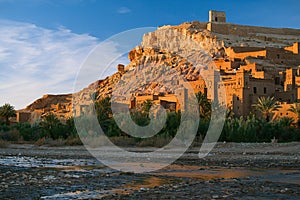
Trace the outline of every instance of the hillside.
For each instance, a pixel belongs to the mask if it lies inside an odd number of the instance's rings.
[[[129,85],[123,84],[123,90],[129,91],[135,96],[141,96],[159,94],[166,95],[170,95],[175,93],[173,85],[177,80],[173,77],[182,76],[190,82],[195,90],[202,91],[206,87],[204,82],[201,77],[201,70],[213,65],[224,75],[235,73],[240,69],[245,66],[255,65],[256,74],[252,71],[251,77],[263,79],[275,79],[280,72],[290,68],[296,69],[300,62],[298,51],[298,43],[300,40],[300,30],[292,29],[280,29],[237,25],[228,23],[212,22],[205,22],[187,22],[177,26],[166,26],[160,27],[154,32],[145,34],[140,45],[133,49],[128,55],[131,64],[125,66],[125,71],[119,71],[103,80],[96,81],[74,95],[74,105],[87,105],[91,103],[93,95],[96,100],[111,95],[114,90],[118,91],[120,78],[125,83],[142,70],[144,74],[150,75],[144,78],[142,82],[138,76]],[[51,112],[57,115],[61,118],[67,118],[72,116],[72,94],[64,95],[46,95],[26,107],[23,111],[27,112],[43,114]],[[163,73],[168,70],[175,74],[171,76],[170,80],[166,79]],[[265,73],[262,77],[259,77],[258,68],[262,68]],[[130,101],[128,99],[123,99],[122,102]],[[281,85],[276,82],[276,87]],[[200,63],[201,67],[195,67]],[[75,106],[74,109],[80,109]]]

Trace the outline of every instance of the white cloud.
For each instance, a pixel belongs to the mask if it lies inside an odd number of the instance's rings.
[[[127,7],[121,7],[116,11],[120,14],[126,14],[131,12],[131,10]]]
[[[56,30],[51,30],[39,27],[29,23],[22,23],[14,21],[0,20],[0,91],[1,95],[0,100],[0,105],[7,102],[19,108],[23,108],[37,98],[41,97],[44,93],[72,93],[74,80],[81,64],[90,51],[100,42],[95,38],[86,34],[76,34],[64,28]]]
[[[9,103],[13,105],[18,109],[23,108],[38,98],[45,94],[71,93],[73,90],[78,91],[87,86],[98,79],[102,79],[116,72],[116,65],[120,63],[124,64],[128,64],[127,53],[133,48],[140,43],[143,35],[147,32],[154,31],[155,28],[143,28],[130,30],[117,34],[106,40],[100,43],[98,39],[86,34],[76,34],[69,30],[63,27],[53,30],[42,28],[29,23],[23,23],[14,21],[0,20],[0,104]]]

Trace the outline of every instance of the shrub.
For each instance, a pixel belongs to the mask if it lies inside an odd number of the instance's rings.
[[[8,132],[9,138],[8,140],[11,141],[18,141],[22,140],[22,138],[18,130],[17,129],[13,129]]]
[[[42,145],[46,144],[46,140],[43,136],[43,138],[39,138],[34,144],[38,146],[42,146]]]
[[[8,142],[1,139],[0,140],[0,148],[6,148],[8,146]]]
[[[81,139],[77,136],[78,137],[71,137],[73,136],[69,137],[65,140],[65,144],[71,146],[82,145],[82,143]]]

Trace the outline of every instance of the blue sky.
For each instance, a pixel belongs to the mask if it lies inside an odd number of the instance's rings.
[[[204,1],[154,0],[150,1],[126,0],[105,1],[87,0],[67,0],[63,1],[37,0],[0,0],[0,90],[1,94],[0,105],[7,102],[19,108],[23,108],[34,100],[46,93],[65,93],[72,92],[74,80],[81,64],[90,51],[98,44],[113,35],[130,29],[144,27],[155,27],[169,24],[174,25],[189,21],[208,21],[208,9],[227,11],[227,21],[232,23],[262,26],[300,28],[300,3],[296,0],[276,1],[272,0],[260,1],[256,0],[248,1]]]

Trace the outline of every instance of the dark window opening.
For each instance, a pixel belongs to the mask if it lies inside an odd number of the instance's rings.
[[[237,100],[239,100],[239,97],[237,97]]]
[[[277,59],[281,58],[280,57],[279,53],[278,55],[277,53]]]
[[[218,18],[216,16],[215,19],[216,23],[218,20]]]
[[[257,92],[257,88],[255,86],[253,89],[254,94],[258,93]]]
[[[268,93],[267,92],[267,88],[265,86],[264,88],[264,94]]]

